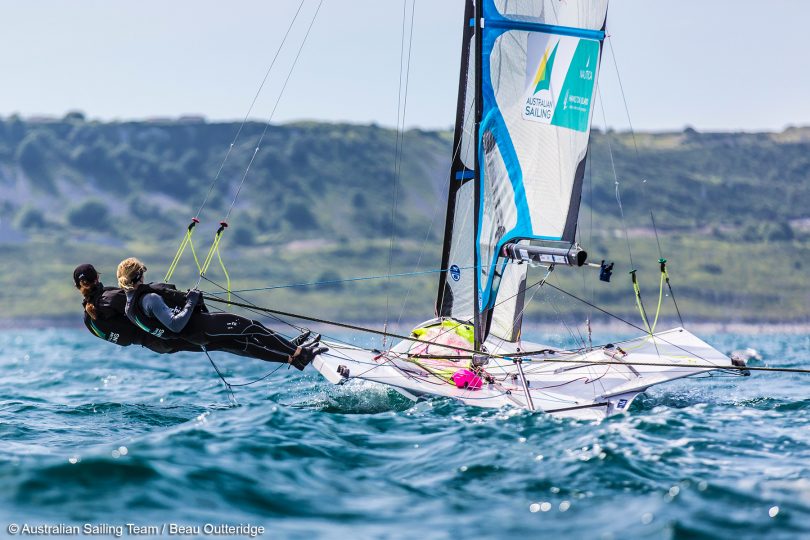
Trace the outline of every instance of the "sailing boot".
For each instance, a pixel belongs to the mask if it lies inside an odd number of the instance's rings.
[[[291,340],[291,342],[296,348],[306,342],[311,334],[311,330],[306,330],[296,337]]]

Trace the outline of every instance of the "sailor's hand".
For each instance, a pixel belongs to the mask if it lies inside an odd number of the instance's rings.
[[[202,296],[202,292],[195,288],[188,291],[186,298],[186,306],[196,306]]]

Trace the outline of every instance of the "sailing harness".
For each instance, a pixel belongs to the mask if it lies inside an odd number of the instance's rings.
[[[155,317],[147,315],[141,305],[141,301],[144,296],[151,293],[159,295],[170,308],[178,308],[185,304],[185,294],[177,290],[170,284],[140,284],[127,295],[127,301],[125,309],[125,314],[130,321],[145,332],[162,339],[179,338],[180,334],[174,332],[169,329]]]

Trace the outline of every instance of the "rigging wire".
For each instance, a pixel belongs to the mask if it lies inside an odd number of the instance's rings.
[[[417,338],[345,323],[268,308],[260,307],[241,298],[245,302],[237,302],[216,297],[204,295],[205,299],[215,302],[248,309],[271,315],[282,323],[293,325],[278,317],[281,316],[310,321],[378,335],[387,335],[398,339],[421,343],[426,343]],[[506,358],[519,357],[542,353],[547,350],[533,351],[526,351],[511,353],[490,353],[484,350],[478,350],[457,346],[453,346],[457,350],[474,354],[482,354],[496,358]],[[655,336],[656,339],[697,357],[703,359],[700,355],[695,354],[659,336]],[[601,308],[594,306],[598,310],[644,332],[643,329]],[[575,295],[546,282],[551,287],[579,301],[586,302]],[[581,349],[572,349],[568,350],[560,349],[566,352],[577,352]],[[540,282],[536,282],[532,287],[538,286]]]
[[[344,283],[360,281],[383,279],[394,277],[406,277],[415,276],[445,272],[447,269],[432,269],[428,270],[388,274],[336,279],[319,281],[294,283],[253,288],[231,290],[232,293],[238,293],[264,291],[301,287],[323,285]],[[475,266],[468,266],[460,269],[471,269]],[[221,293],[215,292],[211,294],[224,294],[225,290]]]
[[[611,53],[616,74],[634,147],[636,160],[640,162],[640,158],[636,134],[633,125],[625,92],[614,48],[612,42],[611,36],[608,36],[608,47]],[[642,178],[642,197],[647,204],[657,246],[659,257],[659,264],[666,265],[666,259],[664,256],[659,233],[655,219],[654,212],[647,193],[647,188],[648,182],[646,178]],[[662,266],[662,273],[668,288],[681,326],[685,326],[674,293],[668,274],[665,270],[665,266]],[[659,312],[661,298],[659,293]],[[658,311],[655,318],[658,319]]]
[[[524,288],[524,293],[534,288],[531,295],[527,301],[526,300],[518,313],[514,318],[512,325],[511,333],[513,336],[517,328],[518,323],[522,321],[523,316],[526,310],[533,300],[536,294],[550,276],[554,269],[554,265],[551,265],[542,279],[529,287]],[[520,291],[495,304],[494,308],[519,295]],[[498,346],[502,345],[506,342],[506,338],[499,338]]]
[[[392,199],[390,221],[390,234],[388,258],[388,274],[391,274],[393,259],[394,244],[396,236],[396,211],[399,193],[398,189],[401,171],[401,166],[404,142],[404,128],[407,106],[407,98],[412,47],[415,6],[416,0],[411,1],[411,13],[407,52],[407,61],[405,50],[406,17],[408,0],[404,0],[403,4],[400,57],[397,109],[397,120],[394,161],[394,175],[392,189]],[[387,328],[390,308],[390,278],[386,282],[386,312],[384,328]],[[403,89],[403,70],[405,74]],[[385,345],[385,337],[383,337],[383,348]]]
[[[600,360],[598,364],[613,365],[634,365],[660,367],[676,367],[694,369],[712,369],[738,371],[746,370],[797,373],[810,374],[810,369],[798,368],[788,368],[745,366],[720,366],[712,364],[701,365],[697,364],[646,362],[639,362],[627,360],[615,361]],[[381,331],[340,322],[300,315],[262,307],[225,300],[215,297],[206,296],[205,299],[217,302],[226,303],[234,306],[254,309],[265,313],[282,315],[336,326],[371,333],[382,334]],[[547,351],[522,351],[522,352],[499,354],[489,354],[490,357],[508,359],[514,357],[524,357],[539,354]],[[552,358],[538,361],[552,363],[558,362],[565,363],[582,364],[584,360],[569,360],[557,358]],[[425,342],[416,338],[388,333],[389,336],[405,340],[424,343]],[[454,349],[477,354],[482,352],[453,345]],[[571,296],[573,295],[549,283],[545,283],[551,287]],[[453,356],[437,355],[441,358],[453,358]],[[668,343],[663,337],[655,336],[659,340]],[[695,357],[705,360],[698,355],[691,353]],[[431,357],[426,355],[416,355],[423,357]],[[465,355],[458,358],[470,358]],[[670,345],[680,348],[679,346],[670,343]],[[631,323],[627,322],[630,326],[636,326]],[[558,352],[569,352],[562,350]]]
[[[290,67],[281,89],[262,132],[257,142],[256,147],[243,175],[234,197],[223,221],[226,223],[232,211],[253,163],[269,128],[276,111],[296,66],[323,4],[324,0],[320,0],[307,28],[306,32]]]
[[[620,211],[621,221],[631,266],[630,272],[635,299],[639,311],[648,333],[652,336],[647,314],[642,301],[641,296],[640,288],[638,284],[635,265],[633,259],[631,246],[629,240],[629,236],[623,206],[621,200],[621,195],[620,184],[617,173],[610,138],[607,134],[607,123],[604,102],[601,92],[601,88],[597,87],[598,96],[603,118],[603,122],[606,128],[606,138],[615,186],[615,197]]]
[[[229,158],[252,111],[258,98],[262,91],[296,21],[306,0],[301,1],[279,45],[259,87],[256,92],[246,113],[212,181],[202,202],[190,223],[164,279],[165,283],[170,280],[187,246],[190,246],[198,270],[202,271],[192,240],[194,228],[200,222],[199,217],[220,177],[224,167]]]
[[[257,101],[282,50],[293,27],[306,1],[302,0],[301,1],[277,49],[260,85],[257,90],[243,119],[225,155],[200,207],[195,215],[198,219],[210,196],[212,191],[220,176],[224,166],[228,159]]]
[[[220,254],[219,247],[224,230],[228,227],[228,220],[240,194],[250,170],[253,164],[279,104],[282,98],[305,45],[322,6],[324,0],[320,0],[309,24],[279,93],[249,162],[246,167],[233,199],[216,233],[200,272],[195,287],[198,287],[208,269],[215,253],[228,281],[228,289],[230,289],[230,279]]]
[[[417,272],[421,263],[430,234],[435,224],[436,219],[439,214],[437,210],[440,202],[444,202],[446,207],[449,200],[449,194],[447,198],[437,199],[432,211],[430,224],[420,247],[419,255],[416,265]],[[462,142],[460,137],[459,141],[454,150],[451,158],[448,172],[446,176],[448,184],[442,186],[446,188],[443,192],[448,193],[449,189],[449,184],[453,170],[453,165],[456,159],[460,154]],[[404,296],[399,316],[397,322],[400,324],[412,292],[412,285],[410,285]],[[463,270],[475,268],[474,266],[466,266],[458,269]],[[472,110],[472,103],[467,110],[468,115]],[[439,270],[439,272],[447,272],[450,268]],[[472,140],[468,140],[467,149],[468,150]],[[468,214],[466,214],[461,221],[468,218]]]
[[[632,252],[629,240],[628,230],[626,225],[625,216],[620,193],[620,184],[617,173],[612,148],[610,141],[610,137],[607,132],[607,123],[604,102],[601,92],[601,88],[597,87],[597,91],[599,95],[599,103],[603,118],[603,122],[606,128],[606,139],[612,171],[614,179],[615,191],[615,196],[619,207],[622,226],[624,233],[627,248],[631,265],[631,269],[635,268],[632,255]]]
[[[242,300],[247,304],[241,306],[248,311],[257,314],[266,314],[270,317],[283,324],[287,325],[300,331],[302,328],[297,326],[273,313],[272,313],[249,302],[241,296],[235,294],[236,297]],[[353,359],[348,355],[341,352],[335,353],[335,349],[334,345],[330,344],[330,352],[326,355],[348,360]],[[335,337],[326,335],[334,342],[354,348],[357,346]],[[411,378],[407,373],[399,368],[390,358],[386,356],[383,361],[390,364],[395,368],[406,375],[406,377]],[[361,376],[385,364],[375,364],[372,368],[360,374]],[[204,279],[216,286],[225,289],[221,285],[206,277]],[[267,374],[259,380],[263,380],[272,375],[278,368]],[[229,299],[226,304],[232,304]],[[381,352],[375,349],[371,352]],[[257,380],[246,384],[253,384]],[[233,386],[243,386],[241,385],[230,385]]]
[[[261,316],[266,316],[274,320],[279,323],[292,328],[299,332],[305,329],[288,321],[273,313],[269,313],[265,310],[263,310],[237,293],[232,295],[246,303],[242,307],[248,311]],[[204,279],[213,285],[225,291],[225,287],[205,276]],[[342,344],[352,346],[353,345],[343,340],[326,335],[331,339]],[[222,303],[231,304],[230,300],[226,301],[222,301]],[[348,358],[345,354],[342,358]],[[211,297],[206,298],[213,299]]]
[[[703,365],[693,364],[649,362],[638,362],[626,360],[612,362],[600,360],[599,364],[610,365],[632,365],[662,367],[676,367],[694,369],[708,369],[726,371],[730,373],[749,371],[785,372],[810,374],[810,369],[737,366],[719,366],[712,364]],[[268,314],[279,321],[290,326],[295,327],[292,323],[283,320],[278,315],[293,317],[371,333],[382,334],[380,331],[342,323],[263,308],[249,303],[239,303],[208,296],[209,300],[245,308],[251,311]],[[514,357],[523,357],[547,353],[547,350],[499,354],[490,354],[491,357],[507,359]],[[210,360],[228,388],[232,386],[246,386],[267,378],[277,371],[281,365],[259,379],[242,384],[232,384],[225,380],[221,373],[209,356]],[[547,362],[551,364],[555,362],[581,364],[583,360],[569,360],[558,358],[545,358],[537,363]],[[684,351],[697,358],[706,361],[706,359],[664,339],[660,335],[654,338]],[[424,342],[416,338],[388,333],[389,336],[414,342]],[[404,373],[406,377],[411,377],[401,369],[389,358],[381,353],[386,363],[390,362],[393,367]],[[549,286],[578,300],[583,301],[574,295],[549,283]],[[559,350],[550,352],[575,354],[583,350]],[[359,375],[363,375],[386,364],[380,363],[373,366]],[[453,347],[458,350],[475,354],[476,351],[460,347]],[[622,321],[624,320],[596,306],[593,306],[599,310]],[[345,354],[341,356],[333,353],[329,356],[348,358]],[[541,280],[529,287],[533,288],[545,281]],[[642,329],[625,320],[626,324],[641,330]],[[439,355],[440,358],[448,359],[452,356]],[[415,355],[426,358],[433,355]],[[472,356],[466,356],[458,358],[472,358]],[[400,352],[395,355],[401,356]]]

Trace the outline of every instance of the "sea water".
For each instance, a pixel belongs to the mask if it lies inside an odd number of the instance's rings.
[[[118,348],[77,330],[1,331],[0,337],[0,537],[41,527],[39,536],[66,537],[417,538],[810,538],[810,375],[754,372],[751,377],[717,377],[679,381],[651,389],[634,402],[629,414],[598,423],[566,420],[518,410],[484,410],[441,399],[413,403],[390,390],[365,382],[333,387],[310,368],[303,373],[283,368],[259,383],[236,389],[232,398],[203,354],[156,355],[139,347]],[[724,352],[753,345],[764,359],[757,365],[810,368],[810,343],[806,335],[717,335],[702,336]],[[213,357],[233,383],[262,377],[276,365],[221,354]]]

